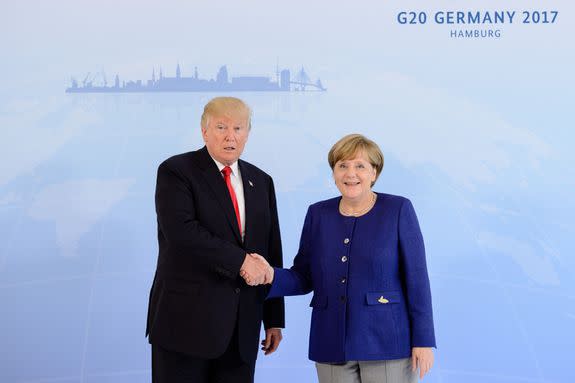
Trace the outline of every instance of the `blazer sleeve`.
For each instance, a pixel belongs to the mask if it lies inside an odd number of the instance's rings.
[[[187,184],[184,176],[168,162],[163,162],[158,169],[155,198],[156,210],[159,227],[173,254],[178,256],[193,257],[193,261],[207,266],[219,274],[232,279],[237,277],[246,255],[245,251],[237,246],[212,234],[200,224],[196,217],[193,195],[191,190]]]
[[[269,293],[268,298],[279,296],[304,295],[310,292],[313,286],[310,265],[310,240],[312,215],[310,206],[307,211],[300,239],[299,249],[294,261],[293,266],[289,269],[279,268],[275,268],[274,273],[274,279]]]
[[[268,261],[272,267],[283,267],[282,251],[282,247],[280,231],[275,190],[273,181],[270,177],[269,196],[269,200],[271,223],[268,245],[269,249],[268,254]],[[277,298],[266,300],[263,306],[263,321],[265,329],[274,328],[285,328],[285,313],[284,298]]]
[[[405,198],[400,209],[399,220],[399,255],[406,289],[408,310],[411,330],[412,347],[436,347],[433,322],[431,294],[430,286],[426,264],[424,244],[422,235],[414,209],[410,201]]]

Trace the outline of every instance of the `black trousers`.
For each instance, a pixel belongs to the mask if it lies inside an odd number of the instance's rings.
[[[238,345],[237,326],[227,349],[222,356],[214,359],[203,359],[164,349],[156,345],[152,345],[152,383],[253,383],[254,379],[255,360],[248,363],[244,362],[239,353]]]

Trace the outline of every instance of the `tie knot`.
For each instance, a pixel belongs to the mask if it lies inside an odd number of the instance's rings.
[[[229,166],[225,166],[222,170],[221,172],[223,173],[225,177],[229,177],[232,172],[232,170]]]

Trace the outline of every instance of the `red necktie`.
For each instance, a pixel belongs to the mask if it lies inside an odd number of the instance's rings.
[[[230,175],[232,171],[230,167],[229,166],[225,166],[222,170],[223,176],[224,174],[224,179],[230,195],[234,208],[236,215],[238,226],[241,235],[242,229],[238,203],[237,200],[236,195],[231,183]]]

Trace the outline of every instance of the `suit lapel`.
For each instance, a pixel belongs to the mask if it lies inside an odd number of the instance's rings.
[[[206,147],[200,149],[199,164],[202,169],[203,175],[207,183],[213,191],[216,198],[224,212],[228,222],[232,229],[237,240],[241,243],[241,238],[233,205],[230,195],[224,180],[215,163],[209,154]]]
[[[257,185],[254,184],[251,173],[249,171],[242,160],[238,160],[238,166],[241,173],[243,188],[244,192],[245,212],[245,228],[244,243],[248,245],[248,240],[251,233],[253,233],[253,227],[255,224],[255,211],[254,207],[257,202]]]

